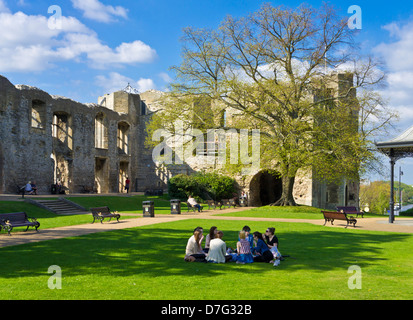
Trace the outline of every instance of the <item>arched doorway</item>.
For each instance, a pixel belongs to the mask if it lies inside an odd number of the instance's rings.
[[[282,192],[282,184],[280,176],[278,174],[265,171],[260,171],[253,177],[250,183],[249,204],[252,206],[263,206],[268,205],[275,202],[281,198]]]

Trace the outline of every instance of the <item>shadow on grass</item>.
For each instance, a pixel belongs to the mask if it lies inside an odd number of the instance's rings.
[[[66,276],[89,275],[118,277],[136,275],[151,277],[183,275],[187,277],[195,277],[201,274],[211,276],[227,273],[236,273],[251,274],[272,269],[272,265],[265,263],[254,263],[250,265],[238,265],[232,262],[227,264],[189,263],[183,260],[187,240],[190,235],[187,229],[182,229],[178,226],[150,226],[106,232],[33,244],[2,248],[0,258],[1,265],[0,276],[4,278],[43,276],[47,274],[47,270],[50,265],[59,265]],[[364,267],[381,263],[386,259],[385,251],[391,248],[394,243],[399,243],[412,237],[404,234],[347,232],[348,230],[321,228],[317,226],[310,226],[300,230],[283,231],[280,240],[280,251],[285,255],[291,255],[277,268],[294,272],[303,270],[320,272],[337,269],[345,269],[354,264]],[[237,239],[238,231],[227,230],[223,227],[224,239]],[[227,241],[228,246],[235,247],[236,241]]]

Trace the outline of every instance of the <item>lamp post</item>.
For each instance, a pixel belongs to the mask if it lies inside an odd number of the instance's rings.
[[[394,167],[396,160],[394,154],[394,150],[392,149],[390,149],[390,180],[391,178],[390,185],[390,208],[389,219],[389,223],[393,223],[394,221]]]
[[[401,212],[402,202],[402,198],[401,181],[401,177],[403,174],[402,170],[401,172],[401,167],[399,167],[399,212]]]

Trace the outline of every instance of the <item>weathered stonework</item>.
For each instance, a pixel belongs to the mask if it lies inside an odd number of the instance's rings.
[[[141,115],[141,101],[139,95],[119,91],[108,95],[106,103],[96,104],[82,104],[66,98],[53,96],[37,88],[22,85],[14,86],[5,78],[0,76],[0,193],[15,193],[18,186],[22,186],[30,180],[35,180],[40,193],[49,193],[53,184],[59,180],[66,192],[73,193],[93,188],[102,193],[123,192],[126,176],[131,179],[131,190],[143,190],[148,187],[161,185],[158,181],[147,155],[143,150],[145,115]]]
[[[138,95],[119,91],[99,97],[97,104],[83,104],[64,97],[53,96],[37,88],[21,85],[15,86],[0,75],[0,193],[17,193],[17,186],[22,186],[29,181],[36,181],[40,193],[51,193],[52,185],[59,181],[67,193],[77,193],[94,188],[98,193],[124,192],[126,176],[131,180],[130,191],[143,191],[157,189],[166,190],[168,178],[179,173],[189,174],[201,170],[220,170],[220,165],[202,164],[193,159],[181,165],[166,166],[153,162],[151,149],[145,148],[146,124],[150,117],[150,113],[159,108],[158,102],[163,93],[154,89]],[[310,170],[298,174],[295,181],[294,196],[297,203],[325,208],[333,208],[337,205],[358,205],[358,182],[343,182],[337,185],[330,185],[314,180]],[[248,193],[251,205],[264,205],[276,200],[281,191],[281,181],[258,168],[249,175],[239,175],[235,177],[240,189]],[[224,121],[231,122],[235,113],[227,109],[227,113],[215,115],[214,121]]]

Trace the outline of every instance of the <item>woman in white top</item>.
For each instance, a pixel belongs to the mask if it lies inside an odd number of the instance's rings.
[[[204,252],[208,253],[210,245],[210,241],[215,238],[217,232],[217,228],[216,226],[212,226],[209,231],[209,233],[206,237]]]
[[[208,254],[206,259],[208,262],[221,263],[225,263],[226,261],[226,244],[222,239],[223,235],[223,231],[217,231],[216,238],[212,239],[210,242],[210,246]]]
[[[201,243],[203,239],[203,234],[201,230],[196,229],[194,232],[193,236],[191,236],[188,240],[186,248],[185,257],[184,259],[187,261],[204,261],[205,259],[205,254],[202,249]]]

